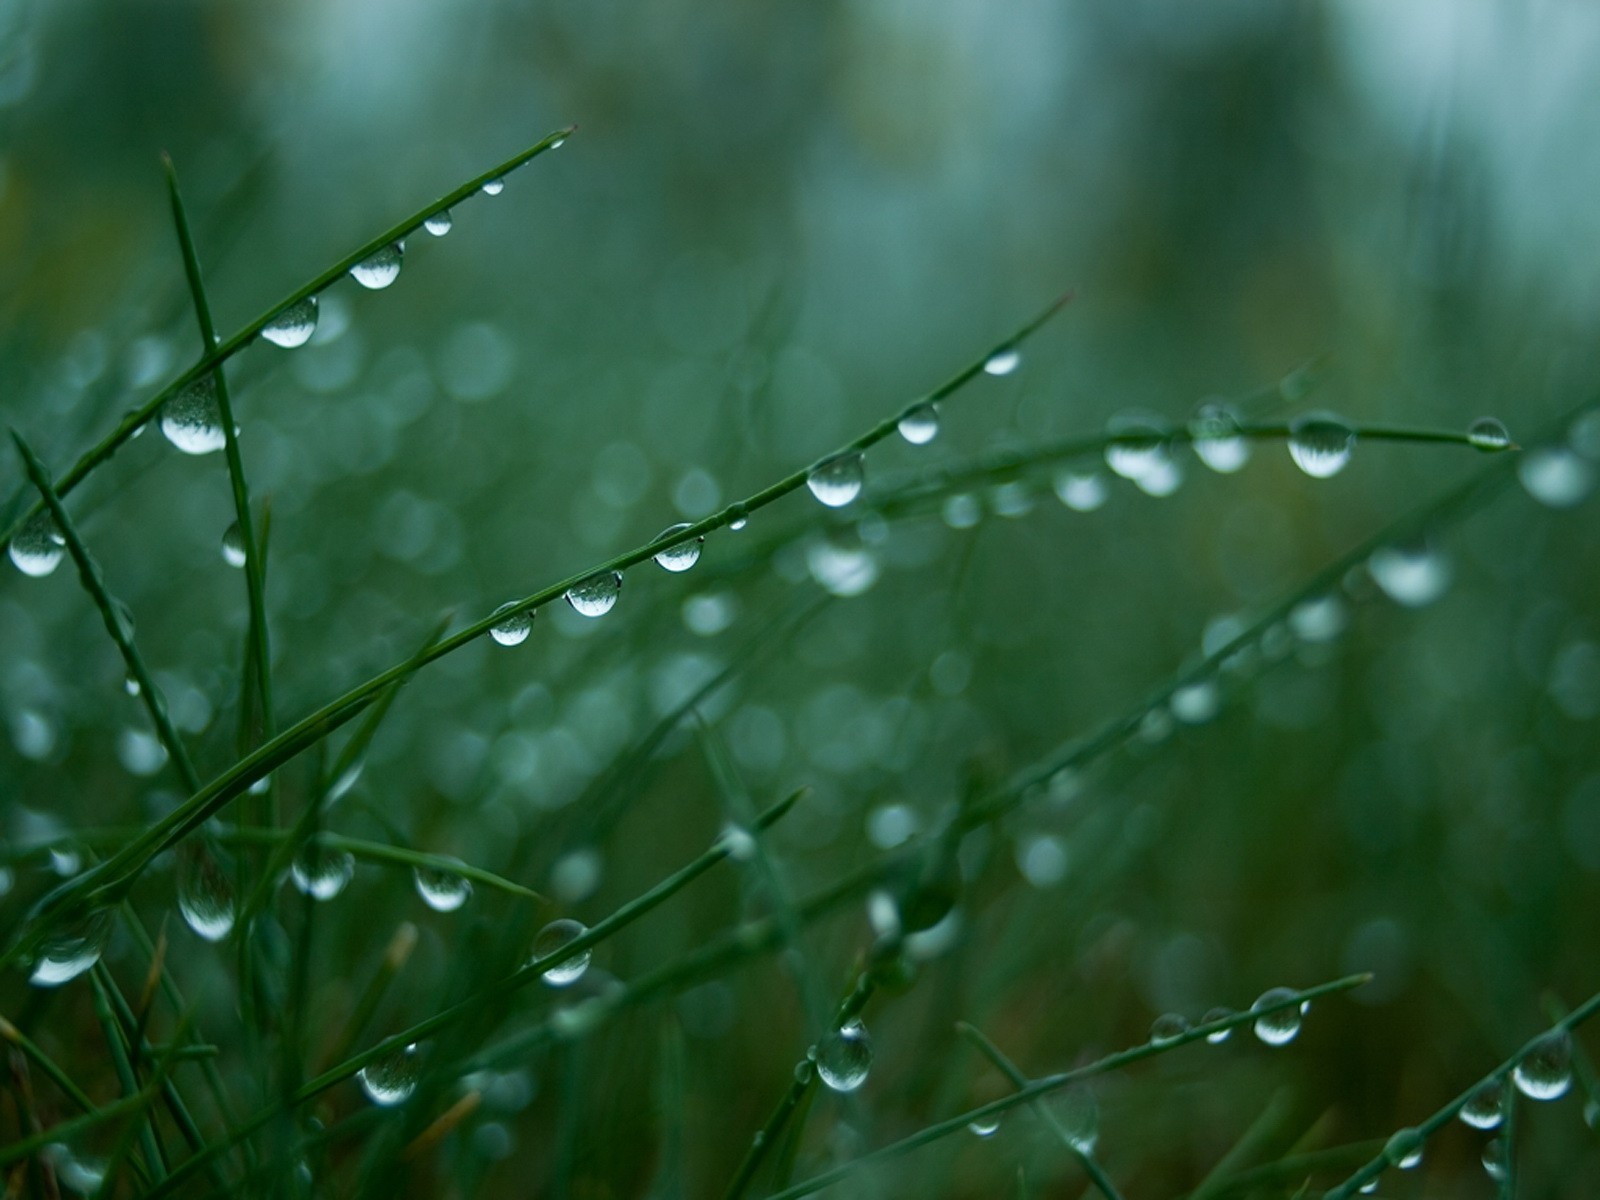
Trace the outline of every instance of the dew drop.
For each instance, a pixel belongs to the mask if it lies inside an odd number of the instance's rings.
[[[318,301],[315,294],[304,298],[279,312],[262,329],[262,337],[283,348],[297,348],[307,343],[315,332],[318,315]]]
[[[1156,1018],[1152,1025],[1150,1039],[1151,1044],[1157,1046],[1169,1045],[1179,1040],[1190,1030],[1189,1022],[1181,1014],[1167,1013]]]
[[[982,512],[978,501],[969,494],[962,493],[949,496],[942,505],[941,516],[944,522],[949,528],[959,530],[971,528],[977,525],[982,519]]]
[[[1021,352],[1014,348],[1008,347],[997,351],[989,356],[984,363],[983,370],[989,375],[999,377],[1010,375],[1017,369],[1021,362]]]
[[[1300,640],[1313,643],[1325,643],[1336,639],[1344,630],[1348,621],[1348,614],[1343,601],[1336,595],[1332,593],[1303,601],[1292,609],[1288,617],[1288,627]]]
[[[980,1138],[989,1138],[995,1135],[1000,1127],[1000,1119],[997,1115],[974,1120],[968,1124],[969,1130],[976,1136]]]
[[[1518,477],[1527,493],[1539,503],[1552,508],[1568,508],[1577,505],[1589,494],[1595,484],[1595,466],[1567,447],[1551,446],[1533,450],[1523,455],[1517,463]]]
[[[182,853],[179,861],[178,906],[181,917],[197,935],[210,942],[219,942],[231,932],[235,919],[234,888],[228,875],[211,850],[203,848]]]
[[[1421,608],[1441,598],[1449,587],[1453,573],[1449,560],[1424,542],[1400,546],[1382,547],[1373,553],[1368,563],[1368,572],[1389,598],[1406,607]]]
[[[402,266],[403,251],[400,243],[396,242],[382,247],[366,259],[350,268],[350,275],[357,283],[369,289],[378,290],[389,287],[397,278]]]
[[[1486,1144],[1482,1153],[1481,1161],[1485,1172],[1493,1181],[1503,1181],[1508,1175],[1507,1153],[1505,1144],[1502,1138],[1496,1137]]]
[[[1232,410],[1226,405],[1215,403],[1203,404],[1189,425],[1189,431],[1194,451],[1205,465],[1218,473],[1231,474],[1240,470],[1249,461],[1251,446],[1240,430],[1240,423]]]
[[[498,607],[492,615],[501,619],[490,627],[489,635],[499,645],[510,647],[520,645],[529,637],[535,617],[535,610],[521,607],[514,601]]]
[[[214,376],[207,374],[192,381],[162,406],[160,420],[161,431],[175,447],[184,453],[202,455],[222,449],[227,444],[216,393]]]
[[[485,181],[481,186],[482,193],[489,196],[498,196],[503,192],[505,185],[504,179],[500,177],[496,177]]]
[[[1476,1129],[1489,1130],[1498,1127],[1503,1122],[1502,1095],[1503,1089],[1500,1080],[1492,1079],[1477,1087],[1460,1110],[1459,1116],[1464,1123]]]
[[[1481,451],[1492,453],[1509,449],[1512,443],[1510,435],[1505,425],[1498,419],[1491,417],[1483,417],[1474,421],[1469,427],[1467,436],[1471,445]]]
[[[1545,1101],[1557,1099],[1567,1093],[1571,1083],[1572,1042],[1569,1035],[1563,1028],[1550,1032],[1537,1039],[1513,1068],[1512,1077],[1517,1089],[1531,1099]]]
[[[842,507],[854,501],[862,490],[865,476],[863,456],[859,453],[846,453],[824,461],[813,469],[807,477],[807,486],[814,496],[827,507]]]
[[[565,597],[574,610],[585,617],[598,618],[610,612],[615,606],[620,595],[623,578],[620,572],[611,571],[592,576],[567,590]]]
[[[814,581],[831,594],[843,598],[859,595],[870,589],[879,578],[879,562],[870,549],[857,545],[842,545],[830,539],[818,538],[808,544],[806,550],[806,566]]]
[[[352,879],[354,872],[354,858],[349,852],[330,850],[313,841],[306,844],[295,855],[291,864],[291,879],[297,889],[314,900],[327,901],[339,895]]]
[[[932,441],[938,435],[940,428],[939,416],[936,406],[933,402],[923,402],[910,407],[898,422],[897,428],[902,438],[908,443],[914,445],[924,445]]]
[[[124,679],[124,689],[127,695],[134,697],[140,695],[142,689],[139,680],[134,676],[130,674]]]
[[[1301,1008],[1289,1002],[1296,994],[1288,988],[1271,988],[1258,998],[1252,1008],[1258,1010],[1277,1004],[1286,1005],[1271,1012],[1264,1012],[1257,1016],[1253,1024],[1254,1033],[1265,1044],[1276,1047],[1286,1045],[1297,1036],[1301,1028]]]
[[[1375,1178],[1361,1185],[1358,1189],[1359,1193],[1363,1195],[1370,1195],[1376,1193],[1379,1181]]]
[[[1114,473],[1128,480],[1137,482],[1148,473],[1160,470],[1164,464],[1170,464],[1165,430],[1151,418],[1139,413],[1117,414],[1108,424],[1109,441],[1104,450],[1105,461]]]
[[[1070,1145],[1084,1155],[1092,1154],[1098,1142],[1099,1124],[1099,1107],[1093,1092],[1086,1086],[1078,1085],[1068,1088],[1051,1106],[1055,1117]]]
[[[534,939],[531,962],[541,960],[556,954],[587,932],[587,927],[575,920],[563,918],[548,923]],[[591,950],[587,949],[552,966],[542,972],[543,981],[553,987],[565,987],[575,982],[584,975],[591,961]]]
[[[64,556],[64,539],[49,512],[41,511],[25,522],[12,539],[8,548],[9,557],[18,570],[31,577],[43,577],[52,574]]]
[[[1217,685],[1211,680],[1202,680],[1174,689],[1170,704],[1172,714],[1183,723],[1193,725],[1205,723],[1213,719],[1220,709],[1221,700]]]
[[[705,537],[699,536],[677,544],[661,551],[654,555],[654,561],[665,570],[676,573],[684,572],[695,566],[700,557]],[[688,523],[680,523],[669,527],[661,532],[655,540],[660,541],[676,536],[691,527]]]
[[[1423,1137],[1417,1129],[1408,1127],[1398,1131],[1389,1138],[1384,1147],[1384,1156],[1390,1164],[1404,1170],[1412,1169],[1421,1163],[1423,1152]]]
[[[448,913],[460,909],[472,893],[471,881],[456,872],[423,866],[414,867],[413,875],[416,891],[429,908],[439,913]]]
[[[1340,472],[1350,461],[1357,435],[1344,420],[1333,414],[1317,412],[1298,417],[1290,424],[1288,444],[1289,453],[1295,464],[1307,475],[1319,479],[1328,478]]]
[[[242,568],[246,565],[246,553],[242,533],[238,522],[234,520],[225,531],[221,543],[221,551],[224,562],[231,567]]]
[[[32,965],[29,982],[39,987],[56,987],[84,973],[99,960],[109,942],[111,923],[109,909],[98,909],[66,923],[43,939]]]
[[[390,1107],[400,1104],[410,1097],[416,1089],[419,1075],[419,1065],[417,1059],[417,1047],[414,1043],[391,1051],[370,1062],[358,1072],[357,1078],[361,1088],[371,1102],[382,1107]]]
[[[866,1029],[861,1020],[852,1020],[841,1028],[834,1031],[822,1040],[816,1050],[815,1059],[819,1076],[824,1084],[834,1092],[847,1093],[859,1089],[867,1080],[872,1060],[872,1044]]]
[[[431,235],[435,237],[442,237],[448,234],[453,228],[453,217],[447,208],[424,219],[423,228]]]
[[[728,526],[731,531],[738,532],[743,530],[748,526],[749,516],[747,509],[742,505],[734,505],[728,510],[730,514]]]
[[[1163,455],[1134,480],[1136,486],[1148,495],[1155,498],[1165,498],[1176,492],[1183,482],[1184,470],[1179,462],[1166,455],[1163,450]]]
[[[1236,1016],[1235,1010],[1225,1007],[1217,1007],[1209,1010],[1203,1015],[1201,1023],[1207,1025]],[[1220,1044],[1228,1040],[1234,1029],[1230,1026],[1207,1033],[1205,1039],[1208,1044]]]
[[[1107,489],[1104,479],[1096,473],[1082,473],[1071,471],[1062,471],[1055,476],[1053,483],[1054,490],[1063,505],[1076,512],[1085,513],[1093,512],[1103,506],[1107,498]]]

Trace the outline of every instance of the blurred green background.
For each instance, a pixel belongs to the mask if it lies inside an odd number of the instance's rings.
[[[1317,406],[1363,422],[1457,429],[1493,413],[1530,447],[1567,436],[1557,419],[1597,387],[1600,11],[1585,3],[848,0],[767,4],[0,1],[0,388],[5,416],[58,472],[195,359],[197,341],[157,156],[177,161],[220,329],[230,333],[389,224],[558,127],[579,125],[567,144],[457,207],[448,237],[414,236],[393,288],[332,287],[306,349],[255,345],[229,363],[247,472],[272,514],[268,589],[281,720],[295,719],[412,651],[444,610],[465,621],[767,486],[927,391],[1070,287],[1077,300],[1028,344],[1021,368],[952,396],[930,447],[887,441],[868,455],[868,487],[1081,432],[1135,408],[1181,424],[1206,396],[1248,396],[1318,359]],[[1520,486],[1434,536],[1452,581],[1436,604],[1399,607],[1352,573],[1339,638],[1306,643],[1232,690],[1215,721],[1160,727],[967,842],[959,935],[907,991],[867,1010],[878,1058],[861,1093],[817,1098],[799,1177],[999,1094],[1000,1082],[951,1031],[969,1019],[1036,1075],[1145,1038],[1151,1019],[1373,969],[1371,986],[1316,1008],[1291,1047],[1196,1047],[1098,1085],[1101,1156],[1130,1197],[1188,1191],[1271,1105],[1274,1154],[1379,1138],[1430,1113],[1546,1023],[1546,995],[1574,1004],[1600,986],[1600,560],[1590,499],[1600,429],[1580,422],[1540,503]],[[811,788],[769,843],[791,889],[805,895],[941,819],[974,779],[1000,779],[1131,706],[1196,654],[1216,620],[1271,604],[1385,523],[1489,464],[1463,447],[1363,444],[1337,478],[1310,480],[1271,442],[1236,476],[1215,475],[1182,450],[1183,487],[1161,500],[1118,478],[1093,514],[1057,502],[1048,468],[973,495],[977,521],[934,512],[859,529],[872,585],[790,625],[827,584],[824,512],[803,491],[712,537],[689,575],[634,567],[615,613],[594,622],[552,605],[520,649],[475,643],[407,686],[331,828],[453,855],[522,880],[590,924],[703,849],[729,817],[691,724],[603,811],[574,804],[613,758],[718,669],[745,667],[699,711],[757,806]],[[678,997],[635,1010],[579,1047],[508,1065],[481,1109],[408,1177],[415,1194],[716,1195],[814,1036],[790,971],[769,956]],[[145,821],[178,799],[115,653],[70,568],[0,581],[0,832],[13,854],[68,831]],[[70,501],[208,779],[233,762],[245,587],[217,550],[233,514],[223,456],[179,456],[157,432],[130,443]],[[337,1028],[401,921],[423,933],[374,1030],[390,1033],[440,1008],[484,936],[526,910],[482,889],[460,913],[430,913],[403,872],[368,866],[319,914],[309,1013]],[[992,1140],[964,1137],[838,1189],[840,1195],[980,1195],[1081,1193],[1078,1170],[1019,1113]],[[758,872],[727,866],[600,950],[586,987],[635,978],[772,905]],[[117,1094],[83,985],[35,994],[13,973],[0,1004],[102,1098]],[[1592,1196],[1600,1161],[1579,1088],[1525,1121],[1525,1186],[1535,1194]],[[231,956],[173,922],[171,957],[243,1097],[260,1086],[235,1014]],[[1451,1127],[1386,1194],[1488,1196],[1479,1136]],[[833,995],[872,936],[858,905],[808,930],[802,971]],[[33,856],[3,874],[2,924],[80,863]],[[360,1156],[336,1142],[317,1186],[343,1195]],[[172,902],[170,869],[134,891],[153,927]],[[662,1047],[683,1038],[682,1092],[660,1102]],[[328,1124],[363,1106],[347,1083],[312,1109]],[[107,962],[136,991],[144,961],[118,940]],[[569,997],[546,991],[509,1017],[509,1030]],[[26,482],[9,453],[0,471],[7,498]],[[306,773],[288,768],[285,803],[303,803]]]

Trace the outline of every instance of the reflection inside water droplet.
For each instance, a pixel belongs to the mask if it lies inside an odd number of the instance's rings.
[[[350,269],[350,276],[362,286],[374,290],[386,288],[396,280],[401,270],[403,251],[400,243],[390,243]]]
[[[563,918],[549,923],[537,935],[533,944],[531,961],[538,961],[554,955],[587,932],[587,927],[575,920]],[[555,964],[542,972],[542,979],[551,986],[564,987],[576,982],[587,971],[591,958],[591,951],[586,949]]]
[[[414,885],[418,894],[428,906],[436,912],[447,913],[460,909],[472,894],[472,884],[467,878],[455,872],[426,866],[417,866],[413,872]]]
[[[842,507],[854,501],[862,490],[864,482],[864,457],[859,453],[846,453],[824,461],[811,470],[807,478],[807,486],[816,499],[828,507]]]

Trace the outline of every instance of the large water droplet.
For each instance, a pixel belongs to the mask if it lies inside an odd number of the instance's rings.
[[[1572,450],[1562,446],[1546,446],[1527,452],[1517,463],[1518,477],[1527,493],[1540,503],[1552,508],[1568,508],[1579,504],[1592,490],[1595,480],[1595,466]]]
[[[430,908],[437,912],[446,913],[455,911],[463,906],[472,893],[472,883],[466,878],[456,872],[418,865],[413,871],[414,883],[417,893]]]
[[[1056,474],[1053,483],[1054,491],[1064,505],[1075,512],[1088,513],[1097,510],[1105,503],[1108,494],[1105,481],[1096,473],[1081,473],[1068,470]]]
[[[161,431],[175,447],[184,453],[200,455],[217,451],[225,447],[226,439],[217,398],[214,376],[207,374],[194,380],[162,406],[160,420]]]
[[[567,590],[565,597],[574,610],[585,617],[598,618],[610,612],[615,606],[620,595],[623,578],[620,572],[611,571],[598,574],[575,585]]]
[[[934,402],[922,402],[909,408],[898,422],[897,429],[903,439],[911,445],[923,445],[933,441],[940,431],[939,415]]]
[[[235,568],[243,568],[246,564],[247,559],[243,536],[238,521],[233,521],[226,530],[221,541],[221,553],[226,564]]]
[[[1248,441],[1240,432],[1240,422],[1228,406],[1216,402],[1202,405],[1188,426],[1194,451],[1205,465],[1218,473],[1229,474],[1239,471],[1249,460],[1251,448]]]
[[[1148,468],[1134,480],[1135,485],[1148,495],[1157,498],[1164,498],[1176,492],[1184,480],[1184,469],[1180,463],[1163,452],[1163,456],[1150,464]]]
[[[490,637],[498,644],[509,647],[519,645],[529,638],[535,616],[535,610],[519,606],[518,602],[511,602],[497,608],[492,616],[502,618],[489,628]]]
[[[815,1057],[818,1073],[823,1083],[833,1091],[843,1093],[855,1091],[865,1083],[870,1070],[872,1059],[871,1040],[861,1020],[852,1020],[845,1025],[826,1036],[816,1048]]]
[[[331,850],[313,841],[306,844],[295,855],[291,864],[291,879],[299,891],[315,900],[326,901],[338,896],[349,883],[354,873],[354,857],[348,852]]]
[[[1513,1068],[1512,1077],[1517,1089],[1530,1098],[1542,1101],[1554,1100],[1564,1095],[1570,1087],[1572,1075],[1571,1071],[1572,1045],[1570,1036],[1563,1028],[1550,1032],[1537,1039]]]
[[[1340,417],[1327,413],[1310,413],[1297,418],[1290,424],[1288,446],[1291,458],[1302,471],[1314,478],[1328,478],[1340,472],[1350,460],[1356,440],[1355,431]]]
[[[1201,1025],[1207,1025],[1236,1016],[1235,1011],[1230,1008],[1218,1006],[1209,1010],[1202,1016]],[[1208,1044],[1219,1044],[1228,1040],[1233,1031],[1233,1027],[1229,1026],[1206,1034],[1206,1040]]]
[[[1401,546],[1383,547],[1373,553],[1368,563],[1368,571],[1380,588],[1394,601],[1408,607],[1423,607],[1441,598],[1448,589],[1453,573],[1449,560],[1424,542]]]
[[[1384,1156],[1390,1164],[1404,1170],[1410,1170],[1419,1165],[1423,1156],[1423,1137],[1417,1129],[1408,1127],[1397,1131],[1387,1141],[1384,1148]]]
[[[864,457],[859,453],[852,452],[836,456],[821,463],[810,472],[807,478],[807,486],[814,496],[825,505],[831,507],[842,507],[854,501],[862,490],[864,482]]]
[[[282,310],[262,328],[262,337],[283,348],[297,348],[309,341],[316,329],[318,313],[318,298],[312,294]]]
[[[1504,1139],[1497,1137],[1486,1143],[1481,1158],[1482,1165],[1486,1173],[1493,1181],[1503,1181],[1508,1175],[1507,1151]]]
[[[1170,464],[1166,430],[1154,419],[1142,413],[1125,413],[1114,416],[1108,424],[1109,441],[1104,450],[1105,461],[1114,473],[1135,483],[1148,473]]]
[[[9,557],[18,570],[31,577],[43,577],[53,573],[64,555],[64,539],[49,512],[41,511],[24,523],[10,542],[8,549]]]
[[[197,935],[210,942],[222,941],[231,931],[235,918],[234,892],[231,879],[214,854],[204,847],[179,853],[178,907],[182,918]]]
[[[453,229],[453,217],[447,208],[424,219],[423,226],[428,233],[435,237],[443,237]]]
[[[59,986],[85,972],[99,960],[109,940],[111,929],[110,910],[98,909],[64,924],[50,933],[42,942],[32,964],[30,982],[36,986],[47,987]]]
[[[485,181],[481,186],[481,189],[484,194],[490,196],[497,196],[503,192],[505,185],[504,179],[500,177],[496,177]]]
[[[393,1050],[369,1063],[358,1072],[357,1079],[363,1091],[373,1103],[383,1107],[395,1106],[409,1098],[416,1089],[419,1075],[419,1064],[417,1056],[417,1047],[415,1043]]]
[[[537,961],[555,954],[587,932],[587,927],[575,920],[563,918],[549,923],[536,936],[532,949],[532,961]],[[591,951],[586,949],[542,971],[542,979],[551,986],[564,987],[576,982],[586,971],[591,961]]]
[[[700,557],[704,542],[704,537],[700,536],[679,543],[654,555],[654,561],[663,568],[671,572],[678,573],[684,572],[695,566]],[[688,523],[680,523],[663,530],[655,540],[660,541],[677,535],[691,527]]]
[[[403,252],[400,243],[390,243],[351,268],[349,273],[356,282],[369,289],[377,290],[389,287],[397,278],[402,267]]]
[[[1191,1029],[1189,1023],[1181,1014],[1167,1013],[1158,1016],[1152,1024],[1150,1040],[1153,1045],[1160,1046],[1170,1045],[1178,1040]]]
[[[1499,1079],[1491,1079],[1478,1087],[1471,1095],[1458,1113],[1463,1122],[1476,1129],[1487,1130],[1498,1127],[1503,1121],[1502,1097],[1503,1087]]]
[[[1017,369],[1021,362],[1021,353],[1017,349],[1008,347],[997,351],[989,356],[984,363],[983,370],[989,375],[998,377],[1009,375]]]
[[[1267,1045],[1276,1047],[1286,1045],[1297,1036],[1301,1028],[1301,1007],[1296,1004],[1287,1004],[1271,1012],[1263,1012],[1255,1018],[1253,1025],[1256,1036]],[[1252,1006],[1254,1011],[1292,1000],[1296,994],[1288,988],[1271,988],[1261,995]]]
[[[1492,417],[1483,417],[1473,421],[1468,430],[1468,440],[1473,447],[1485,452],[1496,452],[1508,449],[1512,444],[1509,432],[1502,422]]]

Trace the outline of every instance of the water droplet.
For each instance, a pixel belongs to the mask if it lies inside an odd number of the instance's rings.
[[[1286,1005],[1271,1012],[1264,1012],[1257,1016],[1253,1025],[1256,1036],[1265,1044],[1276,1047],[1286,1045],[1297,1036],[1301,1028],[1301,1008],[1290,1002],[1296,994],[1289,989],[1280,987],[1270,989],[1258,998],[1251,1009],[1256,1010],[1279,1004]]]
[[[749,862],[755,858],[758,848],[755,838],[748,830],[731,822],[723,829],[718,842],[732,860],[739,862]]]
[[[8,548],[9,557],[18,570],[31,577],[43,577],[52,574],[64,556],[64,539],[49,512],[41,511],[25,522],[12,539]]]
[[[124,679],[124,690],[128,696],[137,697],[141,692],[141,685],[138,679],[134,676],[130,674]]]
[[[509,647],[520,645],[529,637],[535,617],[535,610],[521,607],[515,602],[510,602],[496,609],[492,616],[502,618],[489,628],[490,637],[498,644]]]
[[[934,440],[940,430],[939,415],[934,402],[923,402],[915,405],[906,411],[897,424],[898,432],[905,441],[913,445],[924,445]]]
[[[1496,452],[1508,449],[1512,444],[1510,435],[1505,425],[1498,419],[1491,417],[1483,417],[1473,421],[1468,430],[1468,440],[1473,447],[1485,452]]]
[[[219,942],[231,932],[235,918],[233,883],[213,852],[203,847],[182,852],[179,859],[178,906],[182,918],[197,935],[210,942]]]
[[[1328,478],[1340,472],[1350,461],[1357,435],[1344,420],[1333,414],[1318,412],[1297,417],[1290,425],[1288,447],[1291,458],[1302,471],[1313,478]]]
[[[363,1091],[373,1103],[383,1107],[395,1106],[409,1098],[416,1090],[419,1074],[417,1047],[415,1043],[393,1050],[370,1062],[358,1072],[357,1079]]]
[[[836,456],[821,463],[810,472],[807,478],[807,487],[818,500],[828,507],[842,507],[854,501],[862,490],[864,482],[864,460],[862,454],[853,452]]]
[[[996,1115],[973,1120],[968,1126],[969,1130],[979,1138],[988,1138],[997,1133],[1000,1127],[1000,1117]]]
[[[1506,1146],[1502,1138],[1497,1137],[1492,1139],[1486,1144],[1482,1153],[1481,1162],[1486,1173],[1493,1181],[1503,1181],[1507,1176],[1508,1170]]]
[[[235,568],[243,568],[246,564],[246,553],[242,534],[238,521],[233,521],[226,530],[221,541],[221,553],[226,564]]]
[[[1531,1099],[1545,1101],[1557,1099],[1567,1092],[1571,1083],[1572,1042],[1569,1035],[1563,1028],[1550,1032],[1537,1039],[1513,1068],[1512,1078],[1518,1090]]]
[[[978,501],[971,495],[962,493],[953,495],[947,498],[941,508],[942,519],[948,527],[959,530],[971,528],[977,525],[982,519],[982,512]]]
[[[1550,508],[1568,508],[1579,504],[1592,490],[1595,480],[1595,466],[1567,447],[1551,446],[1538,448],[1523,455],[1517,463],[1519,480],[1530,496]]]
[[[1220,1020],[1228,1019],[1237,1015],[1231,1008],[1223,1007],[1216,1007],[1207,1011],[1202,1018],[1201,1025],[1208,1025]],[[1231,1026],[1208,1033],[1205,1039],[1208,1044],[1219,1044],[1228,1040],[1234,1030]]]
[[[597,618],[610,612],[615,606],[620,595],[623,578],[620,572],[611,571],[592,576],[567,590],[565,597],[574,610],[585,617]]]
[[[1153,1045],[1162,1046],[1174,1043],[1190,1030],[1190,1025],[1186,1018],[1177,1013],[1166,1013],[1156,1018],[1151,1027],[1150,1041]]]
[[[309,341],[316,329],[318,314],[318,298],[312,294],[282,310],[262,328],[262,337],[283,348],[297,348]]]
[[[1182,465],[1163,452],[1162,458],[1150,464],[1148,468],[1134,480],[1135,484],[1141,491],[1154,498],[1164,498],[1176,492],[1184,480],[1184,471]]]
[[[555,954],[587,932],[587,927],[575,920],[563,918],[548,923],[534,939],[531,962],[541,960]],[[592,952],[587,949],[552,966],[542,972],[543,981],[554,987],[565,987],[577,981],[588,970]]]
[[[214,376],[207,374],[194,380],[162,406],[160,420],[161,431],[177,449],[188,454],[201,455],[222,449],[227,443],[216,395]]]
[[[338,896],[350,882],[354,872],[354,858],[349,852],[330,850],[313,841],[306,844],[295,854],[291,864],[291,879],[299,891],[315,900],[326,901]]]
[[[1035,501],[1030,483],[1025,480],[1013,480],[1000,484],[989,491],[989,504],[996,515],[1010,519],[1016,519],[1027,515],[1033,510]]]
[[[1384,1156],[1390,1164],[1405,1170],[1413,1169],[1420,1164],[1423,1154],[1423,1137],[1417,1129],[1408,1127],[1397,1131],[1387,1141],[1384,1148]]]
[[[742,504],[737,504],[730,507],[728,511],[730,515],[729,519],[728,528],[736,533],[747,528],[749,518],[748,512]]]
[[[806,565],[813,579],[830,594],[843,598],[859,595],[871,588],[879,577],[879,566],[877,558],[868,548],[857,545],[842,545],[829,538],[817,538],[808,543],[806,549]]]
[[[369,289],[378,290],[389,286],[397,279],[402,265],[403,251],[400,243],[390,243],[350,269],[350,275],[357,283]]]
[[[481,187],[482,192],[486,195],[491,196],[498,196],[503,192],[505,185],[504,179],[500,177],[495,177],[484,182]]]
[[[1170,462],[1165,429],[1153,418],[1141,413],[1126,413],[1115,416],[1108,424],[1109,441],[1104,450],[1105,461],[1114,473],[1135,483],[1146,474]]]
[[[435,237],[443,237],[453,229],[453,217],[447,208],[424,219],[423,226],[426,231]]]
[[[1240,433],[1240,423],[1233,411],[1227,406],[1219,403],[1208,403],[1201,406],[1188,426],[1194,451],[1204,464],[1218,473],[1229,474],[1239,471],[1249,460],[1251,449],[1248,440]]]
[[[1373,553],[1368,563],[1369,574],[1389,598],[1407,607],[1418,608],[1432,603],[1444,595],[1450,584],[1453,573],[1449,560],[1424,542],[1401,546],[1383,547]]]
[[[1068,1088],[1050,1106],[1070,1145],[1084,1155],[1092,1154],[1098,1142],[1099,1122],[1099,1107],[1093,1092],[1086,1086],[1080,1084]]]
[[[842,1093],[853,1092],[864,1084],[868,1076],[872,1060],[871,1040],[861,1020],[852,1020],[844,1026],[825,1037],[816,1049],[815,1059],[819,1075],[825,1085],[833,1091]]]
[[[1108,494],[1105,482],[1097,473],[1081,473],[1068,470],[1058,473],[1053,480],[1054,491],[1064,505],[1075,512],[1088,513],[1097,510],[1105,503]]]
[[[1375,1178],[1358,1187],[1359,1194],[1368,1195],[1374,1194],[1377,1190],[1379,1180]]]
[[[1288,618],[1288,625],[1293,634],[1304,642],[1323,643],[1336,639],[1347,625],[1348,615],[1345,604],[1337,595],[1329,594],[1301,602],[1292,609]]]
[[[68,921],[48,935],[41,944],[32,965],[29,981],[36,986],[45,987],[59,986],[85,972],[99,960],[109,942],[111,923],[109,910],[97,909],[76,919]]]
[[[1499,1079],[1491,1079],[1478,1087],[1471,1095],[1458,1113],[1463,1122],[1476,1129],[1487,1130],[1498,1127],[1503,1120],[1502,1096],[1503,1088]]]
[[[654,561],[663,568],[671,572],[678,573],[685,572],[694,566],[699,560],[704,542],[704,536],[699,536],[665,549],[654,555]],[[692,527],[687,523],[680,523],[663,530],[655,540],[660,541],[677,535]]]
[[[1017,349],[1008,347],[997,351],[989,356],[984,363],[983,370],[989,375],[999,377],[1008,375],[1014,372],[1021,363],[1021,354]]]
[[[423,866],[414,867],[413,875],[416,891],[426,904],[436,912],[447,913],[460,909],[472,893],[472,884],[466,877],[452,871]]]

